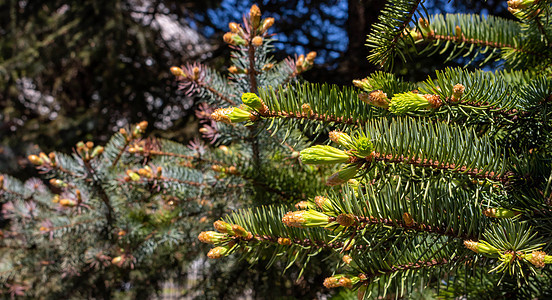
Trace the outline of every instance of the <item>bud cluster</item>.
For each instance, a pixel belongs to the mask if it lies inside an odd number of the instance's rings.
[[[314,64],[314,59],[316,58],[317,54],[316,52],[312,51],[306,55],[306,56],[302,54],[298,57],[295,63],[296,71],[298,74],[306,71],[310,69]]]
[[[52,152],[47,155],[43,152],[40,152],[39,155],[30,155],[28,156],[28,160],[33,164],[40,167],[55,167],[56,165],[56,156],[54,152]],[[102,150],[103,152],[103,147]]]
[[[124,179],[125,182],[136,181],[140,181],[140,179],[144,178],[148,180],[149,180],[157,178],[162,178],[162,168],[158,166],[154,172],[150,166],[143,166],[145,167],[139,169],[135,171],[136,170],[127,169],[126,171],[126,175],[127,175]]]
[[[76,148],[76,152],[81,156],[84,161],[88,161],[93,158],[97,157],[97,156],[102,154],[104,150],[104,146],[98,146],[94,147],[94,143],[90,141],[89,141],[85,143],[81,141],[77,143]]]
[[[134,126],[130,134],[129,134],[125,128],[120,128],[119,132],[125,139],[128,142],[132,140],[140,138],[147,128],[148,124],[148,122],[146,121],[142,121]]]
[[[268,29],[272,27],[274,23],[274,18],[267,18],[261,21],[261,11],[257,5],[252,5],[249,13],[248,18],[244,19],[245,21],[244,27],[234,22],[228,24],[230,31],[224,34],[223,38],[224,42],[233,46],[246,46],[261,47],[264,41],[263,37],[266,36]]]
[[[341,185],[347,182],[355,177],[362,166],[366,163],[370,163],[375,155],[374,147],[370,139],[366,136],[362,135],[354,139],[346,133],[332,130],[329,134],[330,140],[350,150],[346,151],[342,150],[326,145],[318,145],[304,149],[300,153],[300,161],[306,164],[327,164],[348,163],[344,167],[337,172],[333,174],[327,179],[326,184],[330,186]]]
[[[211,244],[217,244],[222,245],[211,249],[207,255],[209,258],[214,259],[220,258],[229,254],[234,246],[237,239],[250,240],[254,238],[253,234],[245,229],[241,226],[236,224],[230,224],[221,220],[217,220],[213,225],[218,232],[212,231],[201,232],[198,237],[201,242]]]

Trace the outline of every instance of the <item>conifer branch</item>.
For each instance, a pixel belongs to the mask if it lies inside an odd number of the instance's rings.
[[[434,259],[427,261],[418,261],[400,265],[394,265],[389,268],[389,270],[379,270],[369,273],[362,273],[358,275],[362,282],[369,282],[373,279],[377,277],[389,275],[397,272],[408,271],[412,271],[424,268],[428,268],[437,267],[449,264],[453,264],[464,259],[469,259],[468,255],[464,257],[457,256],[448,259],[446,258]]]
[[[217,96],[220,99],[224,101],[233,106],[237,105],[236,104],[235,102],[228,97],[227,97],[223,94],[205,82],[197,80],[196,83],[201,87],[206,89]],[[235,95],[231,95],[232,98]]]
[[[415,230],[413,231],[432,233],[444,236],[449,236],[454,238],[458,238],[464,240],[470,239],[478,241],[479,237],[474,235],[469,235],[465,233],[456,233],[454,228],[449,228],[438,226],[434,226],[428,225],[421,223],[408,224],[403,220],[396,219],[396,220],[385,218],[368,217],[354,216],[354,218],[360,223],[356,230],[358,232],[363,230],[366,226],[373,225],[381,225],[390,227],[399,228],[406,230]]]
[[[414,157],[388,155],[380,153],[374,153],[373,160],[388,163],[411,164],[420,167],[429,167],[435,169],[447,170],[455,172],[464,173],[477,178],[484,178],[502,182],[502,183],[506,183],[511,180],[514,175],[514,172],[508,172],[504,174],[497,174],[492,171],[486,171],[475,168],[471,168],[468,166],[459,166],[430,159],[412,158]]]

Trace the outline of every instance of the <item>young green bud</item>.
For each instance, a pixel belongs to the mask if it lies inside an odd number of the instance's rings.
[[[375,90],[377,91],[373,91],[368,94],[367,93],[363,93],[359,94],[359,99],[364,102],[370,105],[378,107],[385,109],[389,109],[389,101],[387,97],[387,94],[380,90]]]
[[[329,135],[330,140],[348,149],[352,149],[354,144],[352,139],[348,134],[338,131],[331,131],[330,130]]]
[[[415,41],[421,40],[423,38],[420,32],[419,32],[414,28],[406,28],[403,33],[402,36],[405,37],[409,37],[413,39]]]
[[[324,145],[317,145],[303,150],[300,153],[300,160],[305,164],[330,164],[345,163],[350,161],[351,157],[344,151],[330,146]]]
[[[311,203],[307,201],[301,201],[297,203],[296,202],[295,207],[298,209],[303,210],[312,209],[316,207],[316,206]]]
[[[503,208],[489,208],[484,210],[483,209],[483,214],[488,217],[497,218],[512,218],[520,214],[520,212],[518,212],[510,210]]]
[[[227,234],[234,235],[234,231],[232,229],[232,225],[228,223],[221,220],[217,220],[219,221],[215,221],[213,225],[214,225],[215,229],[221,233],[225,233]]]
[[[288,226],[293,227],[303,228],[316,227],[322,227],[328,225],[330,218],[323,213],[317,211],[311,210],[303,210],[299,211],[289,212],[282,218],[283,223]]]
[[[374,148],[373,144],[369,138],[364,136],[359,138],[354,141],[354,146],[353,148],[357,151],[356,153],[358,156],[365,157],[371,156],[374,150]]]
[[[126,170],[126,173],[129,178],[133,181],[139,181],[140,179],[140,175],[133,171],[129,169],[130,170]]]
[[[229,32],[228,32],[224,34],[223,39],[225,43],[236,46],[241,46],[246,44],[246,41],[239,35],[235,33]]]
[[[211,114],[211,118],[218,122],[222,122],[227,124],[243,122],[248,121],[254,121],[258,118],[249,112],[239,108],[235,107],[231,107],[229,108],[220,108],[216,110]]]
[[[357,173],[360,168],[361,167],[357,164],[350,164],[348,165],[337,172],[331,175],[326,181],[326,185],[331,186],[341,185],[345,183],[349,180],[353,178]]]
[[[363,78],[365,79],[357,80],[353,80],[353,85],[366,91],[371,91],[374,89],[370,82],[368,78]]]
[[[235,224],[233,225],[232,226],[232,230],[236,236],[245,237],[247,237],[249,234],[250,233],[241,226],[236,224]]]
[[[475,251],[473,252],[489,255],[494,255],[500,252],[499,251],[499,250],[486,242],[477,242],[469,240],[464,240],[464,245],[470,250]]]
[[[395,114],[404,114],[410,112],[414,112],[419,110],[432,108],[436,108],[441,107],[442,103],[438,95],[432,95],[430,94],[422,95],[411,92],[406,92],[408,93],[395,94],[391,100],[389,104],[389,111]]]
[[[198,239],[203,243],[213,244],[225,242],[228,238],[228,235],[223,233],[219,233],[214,231],[205,231],[207,232],[202,232],[198,235]]]
[[[264,103],[256,94],[252,93],[244,93],[241,98],[243,103],[248,106],[259,111],[259,112],[264,113],[267,109],[266,105]]]
[[[314,200],[314,201],[319,208],[326,212],[330,212],[335,210],[335,209],[332,204],[331,200],[325,197],[321,196],[316,196]]]
[[[97,156],[102,154],[104,150],[104,147],[102,146],[96,146],[93,150],[90,156],[92,158],[96,157]]]
[[[229,250],[228,246],[219,246],[221,247],[216,247],[211,249],[207,254],[208,258],[213,259],[217,259],[225,256],[229,254]]]
[[[552,257],[547,255],[546,254],[545,252],[541,251],[534,251],[530,254],[527,254],[523,255],[523,259],[524,259],[535,266],[539,268],[543,268],[547,262],[548,264],[552,262]],[[548,259],[548,263],[547,261],[547,257]]]

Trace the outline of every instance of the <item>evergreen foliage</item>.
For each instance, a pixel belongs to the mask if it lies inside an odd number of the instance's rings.
[[[6,292],[31,296],[39,292],[79,297],[109,293],[111,284],[131,283],[133,291],[148,292],[148,282],[157,282],[172,272],[171,265],[191,262],[204,252],[195,239],[213,246],[206,255],[214,261],[204,267],[215,271],[218,262],[232,264],[236,257],[254,266],[269,266],[268,271],[287,269],[293,279],[328,288],[346,288],[355,291],[359,299],[415,297],[422,294],[445,298],[547,298],[551,292],[552,234],[550,211],[552,192],[551,112],[552,88],[550,62],[551,0],[509,0],[509,9],[519,21],[469,15],[428,16],[420,1],[389,1],[367,41],[372,50],[369,59],[390,70],[396,57],[437,52],[448,53],[450,61],[462,54],[484,65],[498,59],[503,65],[495,72],[458,68],[438,70],[424,82],[406,82],[384,71],[354,81],[355,88],[305,83],[295,79],[313,65],[314,52],[277,63],[268,56],[272,41],[267,31],[274,20],[262,19],[258,7],[253,6],[240,25],[231,22],[223,39],[234,48],[229,80],[197,63],[170,68],[185,92],[198,95],[206,105],[198,114],[204,125],[200,131],[218,149],[195,142],[187,147],[165,140],[141,137],[146,123],[119,131],[104,148],[80,142],[72,156],[59,153],[31,155],[30,160],[49,176],[55,196],[37,179],[22,183],[4,174],[2,181],[3,212],[10,220],[10,229],[5,231],[1,279]],[[38,269],[58,284],[44,285],[45,278],[34,276]],[[327,278],[314,283],[315,274],[322,274]],[[282,296],[299,296],[288,289]],[[214,221],[213,226],[201,224],[201,220]],[[88,288],[74,290],[77,284]]]

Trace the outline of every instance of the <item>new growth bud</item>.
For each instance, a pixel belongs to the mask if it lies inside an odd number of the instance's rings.
[[[300,153],[300,160],[305,164],[331,164],[344,163],[348,162],[352,158],[344,151],[330,146],[324,145],[317,145],[303,150]]]
[[[220,243],[224,242],[224,241],[228,240],[228,235],[223,233],[219,233],[214,231],[205,231],[207,232],[202,232],[198,235],[198,239],[203,243],[213,244]]]
[[[347,182],[351,179],[356,176],[357,173],[360,168],[360,165],[356,164],[350,164],[348,165],[337,172],[331,175],[326,181],[326,185],[331,186],[341,185]]]
[[[349,265],[352,261],[352,257],[348,255],[344,255],[342,258],[342,261],[347,264]]]
[[[282,245],[287,246],[291,245],[292,242],[291,241],[289,238],[280,238],[282,237],[278,238],[277,243],[278,241],[278,244]]]
[[[343,132],[337,131],[330,131],[329,133],[329,137],[331,141],[336,143],[348,149],[352,149],[354,144],[352,138],[347,134]]]
[[[243,103],[248,106],[262,113],[266,112],[268,109],[264,102],[257,95],[253,93],[244,93],[241,98]]]
[[[350,278],[343,274],[339,274],[331,277],[326,278],[323,283],[326,288],[346,287],[346,288],[350,289],[356,284],[360,281],[359,277],[354,276]]]
[[[259,36],[255,36],[252,40],[252,42],[251,42],[254,47],[260,47],[263,43],[263,38]]]
[[[220,246],[222,247],[217,247],[213,248],[208,252],[207,256],[211,259],[217,259],[225,256],[229,254],[229,250],[228,246]]]
[[[311,107],[308,103],[303,103],[301,107],[302,111],[306,116],[310,117],[312,115],[313,111]]]
[[[483,210],[483,214],[488,217],[497,218],[512,218],[520,214],[520,212],[518,212],[503,208],[490,208]]]
[[[389,99],[387,98],[387,94],[380,90],[376,90],[369,93],[363,93],[359,94],[359,99],[364,102],[370,105],[386,109],[390,108],[389,107]]]
[[[407,212],[406,212],[404,213],[403,214],[403,218],[404,224],[408,227],[412,227],[415,223],[411,215]]]
[[[326,211],[329,212],[336,210],[335,209],[332,204],[330,199],[327,198],[322,196],[316,196],[314,200],[314,201],[319,208],[326,212]]]
[[[323,213],[317,211],[311,210],[303,210],[299,211],[289,212],[282,218],[283,223],[288,226],[293,227],[303,228],[316,227],[322,227],[328,225],[330,218]]]
[[[483,254],[488,255],[494,255],[499,253],[499,250],[486,242],[477,242],[470,240],[465,240],[464,243],[465,247],[474,252]]]
[[[186,77],[186,76],[182,69],[178,67],[174,66],[170,68],[171,73],[175,76],[179,76]]]
[[[77,205],[76,201],[72,200],[73,199],[68,199],[64,198],[59,200],[59,204],[64,207],[73,207]]]
[[[215,221],[213,225],[214,225],[215,229],[221,233],[226,233],[232,235],[234,235],[234,233],[232,229],[232,225],[228,223],[221,220],[217,220],[219,221]]]
[[[236,224],[232,225],[232,230],[234,233],[234,235],[242,237],[248,237],[250,233],[241,226]]]
[[[336,221],[340,225],[344,227],[348,227],[353,226],[356,222],[356,220],[354,216],[350,214],[341,214],[337,216]]]
[[[239,108],[233,107],[228,108],[220,108],[214,111],[211,115],[212,119],[218,122],[222,122],[227,124],[243,122],[248,121],[255,121],[257,117],[249,112]]]
[[[357,155],[361,157],[371,157],[373,154],[374,148],[373,144],[369,138],[364,136],[362,136],[355,140],[353,148],[356,150],[356,155]]]
[[[250,10],[249,17],[250,22],[253,29],[257,29],[259,27],[260,23],[261,16],[261,12],[258,6],[254,4],[251,8]]]
[[[421,95],[413,92],[409,92],[405,93],[395,94],[392,98],[389,104],[389,111],[395,114],[404,114],[410,112],[414,112],[419,110],[433,108],[437,108],[441,106],[442,102],[439,96],[430,94]]]
[[[353,85],[366,91],[371,91],[374,89],[372,85],[370,83],[368,78],[363,78],[365,79],[357,80],[353,80]]]
[[[460,102],[461,99],[465,90],[465,89],[464,85],[460,84],[457,84],[453,86],[453,93],[451,97],[451,102],[456,103]]]
[[[246,41],[239,35],[235,33],[229,32],[228,32],[224,34],[223,39],[225,43],[236,46],[241,46],[246,44]]]
[[[231,22],[227,25],[229,25],[229,29],[230,29],[232,33],[238,33],[240,28],[238,24],[234,22]]]
[[[39,156],[35,155],[29,155],[28,158],[29,161],[33,164],[37,166],[39,166],[43,164],[44,162]]]
[[[273,26],[274,22],[274,18],[270,17],[265,19],[264,19],[261,26],[260,33],[262,33],[266,32],[269,28]]]
[[[307,201],[301,201],[297,203],[296,202],[295,206],[297,209],[304,210],[315,208],[315,205]],[[318,195],[317,197],[319,197]]]

